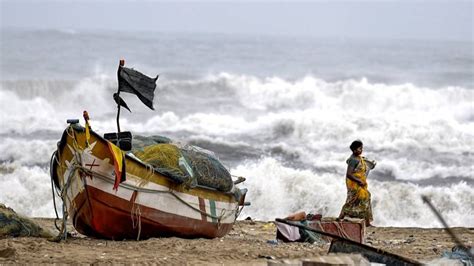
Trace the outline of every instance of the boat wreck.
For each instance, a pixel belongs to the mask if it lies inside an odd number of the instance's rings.
[[[422,265],[421,263],[413,259],[407,258],[379,249],[366,245],[360,242],[355,241],[341,236],[336,234],[324,231],[308,226],[302,224],[297,222],[277,218],[275,221],[281,223],[286,224],[312,232],[328,237],[332,238],[331,244],[328,253],[355,253],[360,254],[372,263],[379,263],[387,265],[402,265],[406,266],[411,265]]]

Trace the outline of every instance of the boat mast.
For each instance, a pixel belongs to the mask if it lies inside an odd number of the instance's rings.
[[[119,65],[117,73],[118,81],[118,86],[117,95],[121,94],[120,93],[120,75],[121,67],[123,67],[125,63],[125,60],[120,58]],[[119,120],[121,106],[120,108],[120,102],[117,102],[117,115],[116,119],[117,127],[117,133],[120,133],[120,127]]]

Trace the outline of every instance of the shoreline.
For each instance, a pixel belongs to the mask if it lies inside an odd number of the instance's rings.
[[[116,241],[90,238],[77,233],[68,221],[68,231],[72,234],[67,240],[56,243],[43,238],[25,237],[0,239],[0,263],[126,263],[181,264],[226,264],[267,265],[268,260],[289,260],[311,258],[326,255],[330,244],[288,243],[269,241],[275,239],[276,227],[272,222],[242,220],[237,221],[230,233],[221,238],[211,239],[185,239],[173,237],[165,238],[153,238],[139,241],[133,240]],[[438,228],[368,227],[366,231],[366,244],[398,255],[426,263],[441,258],[442,252],[450,250],[455,244],[445,229]],[[474,228],[456,227],[452,229],[465,244],[473,246],[474,242]],[[32,218],[39,224],[57,234],[53,218]]]

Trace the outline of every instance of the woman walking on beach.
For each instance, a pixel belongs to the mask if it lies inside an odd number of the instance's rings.
[[[370,224],[373,220],[371,204],[371,195],[368,190],[367,179],[368,170],[374,168],[375,164],[374,162],[367,161],[361,155],[363,151],[363,143],[359,140],[355,140],[350,146],[352,154],[347,160],[346,184],[347,190],[347,198],[345,203],[338,218],[342,219],[346,216],[356,218],[364,219],[367,226],[372,226]]]

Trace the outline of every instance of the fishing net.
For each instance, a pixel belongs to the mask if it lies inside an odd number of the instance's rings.
[[[138,159],[152,166],[158,172],[170,178],[178,183],[184,183],[191,187],[198,185],[204,186],[227,192],[231,190],[233,186],[233,182],[229,172],[216,157],[214,153],[198,147],[190,145],[182,145],[178,143],[168,143],[172,140],[158,136],[151,137],[139,137],[139,143],[135,142],[132,152]]]
[[[184,146],[186,147],[181,148],[181,152],[190,164],[193,172],[197,179],[197,183],[200,185],[209,187],[214,188],[220,191],[231,191],[233,184],[231,176],[227,169],[223,166],[221,162],[211,153],[199,148],[189,145]]]
[[[23,237],[27,236],[36,237],[42,237],[49,238],[53,237],[52,233],[42,228],[37,224],[33,221],[25,217],[18,215],[13,209],[9,208],[4,205],[0,203],[0,237]]]
[[[172,144],[160,143],[162,144],[152,144],[148,146],[144,146],[142,149],[132,150],[132,153],[139,159],[143,162],[148,164],[152,166],[158,172],[168,177],[174,181],[178,183],[187,183],[191,187],[195,186],[197,181],[192,175],[187,173],[185,169],[180,168],[179,163],[180,156],[182,157],[178,147]]]
[[[135,135],[137,136],[133,136],[133,148],[136,152],[138,150],[142,150],[146,147],[155,144],[159,144],[170,143],[173,141],[172,140],[166,137],[157,135],[151,136],[146,136]]]

